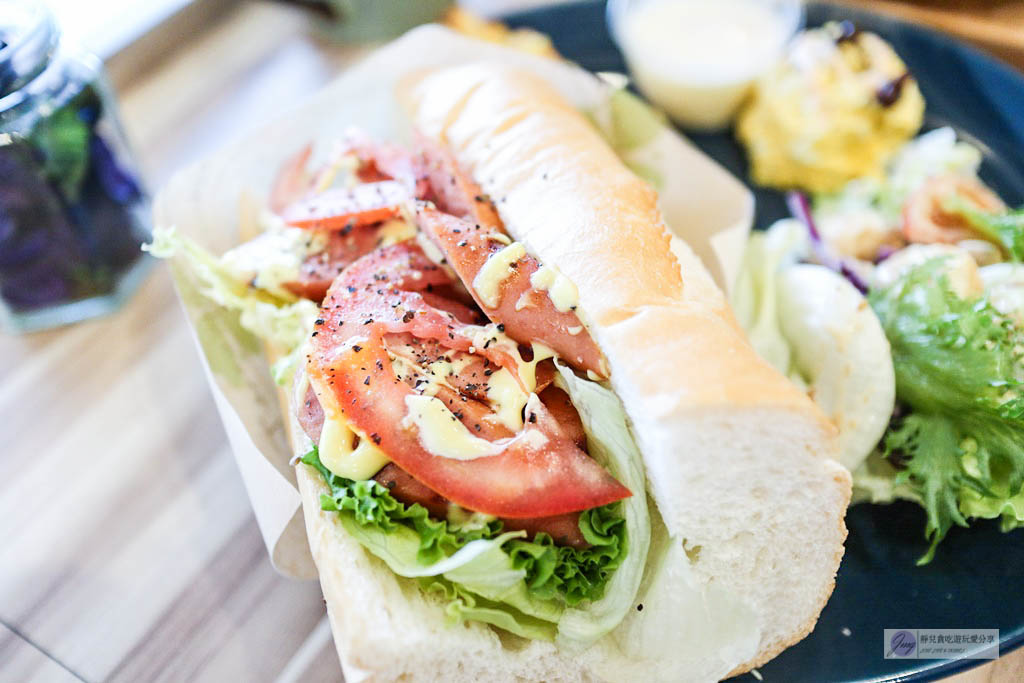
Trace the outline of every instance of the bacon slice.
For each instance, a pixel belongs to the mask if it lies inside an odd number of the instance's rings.
[[[397,377],[383,340],[385,335],[409,333],[420,339],[437,341],[447,349],[469,353],[471,349],[496,366],[509,368],[515,375],[517,359],[498,344],[485,349],[475,349],[473,340],[482,328],[461,322],[455,315],[430,306],[419,293],[431,287],[450,285],[449,276],[410,242],[374,251],[346,269],[329,290],[320,314],[323,321],[314,332],[307,371],[326,414],[339,414],[370,438],[404,471],[441,496],[468,509],[505,518],[531,518],[561,515],[608,504],[633,494],[573,443],[541,401],[533,400],[527,406],[527,427],[516,435],[502,436],[498,425],[481,423],[481,412],[487,406],[451,391],[451,395],[437,394],[455,408],[452,416],[485,439],[495,434],[499,453],[466,461],[431,454],[423,445],[416,426],[407,422],[406,398],[418,395],[416,390]]]
[[[289,205],[307,196],[311,188],[312,176],[307,168],[312,154],[312,144],[307,144],[293,156],[288,159],[281,167],[271,189],[269,204],[272,211],[279,214]]]
[[[296,295],[319,302],[323,299],[332,282],[346,267],[375,248],[379,242],[379,231],[374,226],[326,232],[326,248],[321,252],[309,256],[301,265],[298,278],[294,282],[284,283],[284,287]]]
[[[436,241],[447,260],[490,319],[504,325],[505,333],[520,343],[541,342],[554,350],[568,363],[578,368],[591,371],[601,377],[606,375],[602,354],[574,311],[559,311],[545,292],[535,290],[530,278],[541,266],[534,257],[527,255],[517,260],[500,285],[497,307],[489,307],[474,289],[472,283],[491,255],[506,247],[505,233],[460,219],[420,203],[416,210],[416,219],[419,226]]]
[[[448,150],[422,135],[417,135],[417,146],[420,150],[425,177],[429,187],[428,198],[432,200],[440,210],[451,215],[469,220],[476,224],[489,228],[504,230],[491,198],[484,194],[480,186],[472,180],[468,174],[464,173]]]

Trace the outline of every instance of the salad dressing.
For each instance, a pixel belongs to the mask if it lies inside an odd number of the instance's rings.
[[[681,124],[699,128],[718,128],[726,125],[749,90],[754,79],[775,62],[795,27],[798,10],[791,16],[772,8],[772,3],[755,0],[690,0],[686,1],[653,0],[638,3],[622,16],[617,35],[632,74],[643,91]]]

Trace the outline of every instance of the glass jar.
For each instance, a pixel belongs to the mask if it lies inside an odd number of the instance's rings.
[[[139,251],[148,236],[148,203],[128,154],[112,96],[104,81],[99,60],[65,45],[52,15],[41,3],[24,0],[0,0],[0,325],[10,331],[25,331],[69,323],[114,310],[138,285],[150,260]]]

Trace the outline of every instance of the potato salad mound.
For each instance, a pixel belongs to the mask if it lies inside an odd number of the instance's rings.
[[[752,98],[740,115],[736,133],[747,149],[753,179],[759,184],[782,188],[800,188],[814,192],[835,191],[854,178],[881,176],[886,160],[920,129],[925,103],[916,82],[891,46],[875,34],[858,31],[850,22],[832,22],[818,29],[805,31],[795,38],[784,59],[757,84]]]

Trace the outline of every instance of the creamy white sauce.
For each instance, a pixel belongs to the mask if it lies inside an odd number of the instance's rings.
[[[326,247],[326,239],[320,232],[282,226],[275,230],[265,233],[226,252],[220,261],[241,280],[252,281],[256,287],[278,294],[293,296],[282,287],[284,283],[293,282],[298,279],[302,263],[310,256],[322,252]]]
[[[405,398],[407,413],[401,422],[404,428],[415,427],[421,444],[432,455],[459,460],[470,460],[498,455],[517,442],[524,444],[530,450],[542,449],[548,442],[548,437],[536,428],[527,428],[510,438],[491,441],[475,436],[461,421],[456,418],[439,398],[422,395],[410,395]],[[536,394],[531,394],[526,404],[528,413],[536,409],[540,401]]]
[[[340,172],[341,176],[339,185],[343,187],[353,187],[361,182],[356,173],[360,163],[357,156],[353,153],[335,156],[335,161],[319,175],[313,194],[321,193],[334,186]]]
[[[653,0],[634,4],[616,17],[616,33],[633,75],[642,90],[680,123],[696,127],[713,128],[725,125],[744,97],[754,79],[777,60],[796,25],[799,14],[798,8],[773,9],[769,3],[756,0],[692,0],[686,1]]]
[[[491,254],[479,271],[473,281],[473,288],[485,306],[494,309],[500,304],[501,283],[515,271],[511,265],[526,255],[526,248],[519,242],[514,242]]]
[[[532,298],[532,291],[527,291],[522,293],[518,299],[515,305],[515,309],[517,312],[529,306],[533,305]]]
[[[578,304],[578,290],[574,284],[554,267],[545,265],[541,267],[531,275],[531,284],[535,289],[546,292],[557,310],[564,313],[574,309]]]
[[[428,259],[437,264],[445,263],[445,258],[443,253],[435,243],[422,232],[417,232],[416,237],[416,241]]]
[[[407,412],[401,423],[404,428],[415,427],[421,444],[430,454],[462,460],[466,460],[495,455],[506,449],[513,440],[520,440],[532,449],[542,448],[547,442],[547,437],[540,431],[524,424],[523,415],[536,411],[540,401],[534,392],[536,388],[536,365],[543,360],[555,357],[555,352],[542,344],[533,343],[533,359],[524,361],[516,343],[492,324],[476,327],[473,332],[471,349],[498,348],[518,360],[518,377],[505,368],[496,369],[487,379],[487,401],[494,413],[484,418],[519,433],[514,437],[492,442],[478,437],[469,430],[436,395],[441,385],[454,389],[448,378],[459,374],[466,366],[478,359],[470,355],[458,356],[451,360],[443,358],[422,367],[388,349],[393,369],[400,380],[415,378],[417,394],[406,396],[405,401]]]
[[[533,357],[531,361],[525,361],[519,352],[517,343],[498,329],[496,325],[493,324],[477,328],[472,340],[475,347],[480,348],[496,346],[517,360],[518,372],[521,385],[531,392],[536,388],[536,365],[543,360],[556,357],[556,353],[550,348],[543,344],[536,342],[532,343]]]

